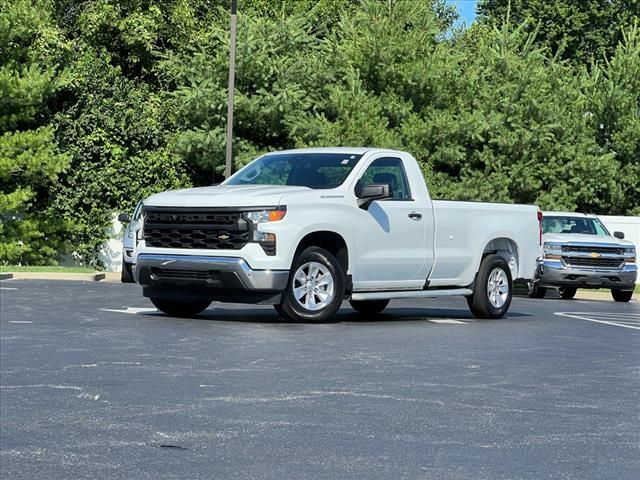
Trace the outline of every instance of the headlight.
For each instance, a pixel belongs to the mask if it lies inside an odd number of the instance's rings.
[[[561,244],[545,242],[543,246],[544,250],[544,257],[547,259],[561,259],[562,248]]]
[[[636,260],[636,251],[635,247],[625,247],[624,250],[625,261],[628,263],[634,263]]]
[[[245,214],[245,218],[254,224],[273,222],[282,220],[286,214],[286,208],[280,208],[278,209],[270,210],[266,210],[248,212]]]

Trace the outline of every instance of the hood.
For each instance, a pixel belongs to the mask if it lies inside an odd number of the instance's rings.
[[[313,192],[311,188],[296,186],[250,185],[215,186],[169,191],[153,195],[144,201],[144,205],[155,206],[194,207],[249,207],[276,206],[280,205],[283,196],[287,194],[307,192]]]
[[[547,233],[543,235],[543,242],[574,243],[578,244],[579,243],[604,244],[613,245],[624,247],[634,246],[633,242],[626,240],[622,240],[612,236],[600,236],[587,234],[565,233]]]

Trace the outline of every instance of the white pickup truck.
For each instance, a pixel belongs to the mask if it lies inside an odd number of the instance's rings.
[[[272,152],[254,160],[220,185],[159,193],[143,201],[143,232],[134,252],[134,278],[156,307],[170,315],[196,315],[213,301],[272,304],[284,318],[295,321],[325,321],[332,316],[346,298],[361,313],[374,314],[383,310],[391,299],[419,297],[465,296],[474,315],[483,318],[501,318],[511,304],[513,280],[532,280],[540,251],[541,215],[536,206],[431,200],[417,161],[406,152],[366,148],[323,148]]]
[[[615,302],[627,302],[631,300],[634,290],[637,276],[636,249],[632,242],[625,240],[623,232],[614,232],[612,236],[602,222],[594,215],[566,212],[544,212],[543,229],[543,256],[539,259],[535,277],[529,284],[529,296],[533,298],[543,298],[548,287],[557,287],[562,298],[571,299],[575,296],[578,288],[609,288]]]

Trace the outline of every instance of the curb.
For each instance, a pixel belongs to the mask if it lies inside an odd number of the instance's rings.
[[[13,274],[11,273],[0,273],[0,280],[8,280],[13,278]]]
[[[587,290],[583,291],[578,290],[578,291],[575,297],[576,300],[606,301],[610,302],[614,302],[610,292],[608,291],[604,292],[592,291]],[[631,302],[636,302],[640,301],[640,295],[635,292],[632,296]]]
[[[99,281],[105,279],[105,273],[101,272],[89,273],[63,273],[53,272],[49,273],[43,272],[17,272],[13,273],[8,273],[13,277],[9,277],[18,280],[64,280],[87,281]]]

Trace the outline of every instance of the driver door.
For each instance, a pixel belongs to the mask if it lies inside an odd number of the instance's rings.
[[[385,183],[390,184],[392,197],[387,199],[373,201],[367,209],[357,208],[355,226],[355,252],[353,280],[354,290],[382,290],[423,288],[426,278],[425,265],[425,240],[426,236],[425,221],[431,213],[428,208],[419,206],[417,201],[413,199],[402,158],[384,156],[373,159],[358,180],[360,184]]]

